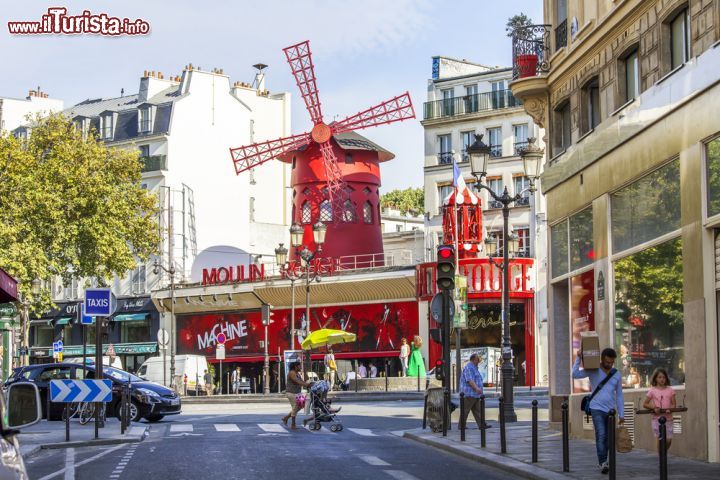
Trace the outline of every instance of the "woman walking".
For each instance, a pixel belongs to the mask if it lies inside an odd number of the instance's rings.
[[[286,395],[291,406],[291,410],[289,414],[282,418],[282,422],[287,426],[288,419],[291,419],[291,429],[296,430],[296,415],[300,408],[297,404],[296,396],[301,393],[303,387],[309,387],[310,383],[304,381],[300,372],[300,362],[293,362],[289,368],[286,384]]]
[[[422,340],[420,336],[416,335],[413,339],[413,345],[408,364],[407,375],[411,377],[425,377],[426,375],[424,361],[420,350],[422,346]]]
[[[410,354],[410,347],[407,342],[407,339],[403,337],[401,340],[400,357],[402,368],[402,376],[407,376],[408,366],[408,362]]]

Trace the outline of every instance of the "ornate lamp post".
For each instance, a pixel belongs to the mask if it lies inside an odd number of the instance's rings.
[[[170,388],[175,388],[175,305],[175,269],[173,265],[168,268],[161,264],[157,258],[154,263],[153,274],[158,275],[161,270],[169,274],[170,276],[171,298],[171,313],[170,336],[170,358],[171,356],[170,365]]]
[[[514,374],[514,367],[512,363],[512,351],[510,325],[509,290],[509,252],[512,242],[517,250],[517,237],[511,238],[509,234],[509,216],[510,204],[519,200],[524,192],[520,192],[511,197],[506,186],[503,193],[499,195],[481,181],[487,174],[490,155],[490,147],[482,142],[483,135],[475,135],[475,141],[467,149],[467,153],[470,158],[472,175],[476,178],[478,188],[487,190],[493,199],[502,204],[503,220],[503,255],[502,268],[503,272],[502,319],[503,338],[502,343],[502,394],[505,404],[505,422],[517,422],[517,417],[514,407],[513,378]],[[533,171],[527,171],[528,167],[532,167],[535,156],[528,156],[526,163],[523,156],[525,173],[529,177],[531,187],[534,192],[534,182],[537,177],[537,168]],[[487,254],[491,256],[497,253],[498,244],[496,239],[490,239],[486,241]],[[528,139],[529,147],[534,146],[535,138]]]

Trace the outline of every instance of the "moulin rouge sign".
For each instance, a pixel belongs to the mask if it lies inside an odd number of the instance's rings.
[[[241,265],[222,267],[203,268],[202,275],[202,285],[211,285],[231,283],[242,282],[250,282],[263,281],[265,276],[264,265],[252,265],[247,266]]]

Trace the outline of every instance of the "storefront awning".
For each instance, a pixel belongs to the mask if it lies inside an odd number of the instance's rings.
[[[18,297],[17,285],[17,281],[1,268],[0,269],[0,303],[8,302],[17,301]]]
[[[46,326],[51,325],[52,321],[52,319],[44,318],[45,319],[40,319],[30,320],[30,326]]]
[[[153,354],[157,352],[157,343],[148,342],[146,343],[122,343],[113,345],[116,355],[126,355],[149,354]],[[66,345],[63,349],[63,353],[66,357],[75,356],[82,356],[83,352],[83,345]],[[52,347],[31,347],[32,356],[52,356]],[[89,357],[95,355],[95,345],[86,345],[86,353]],[[103,344],[103,353],[106,354],[109,344]]]
[[[148,314],[144,313],[139,313],[137,314],[123,314],[115,315],[111,320],[117,322],[128,321],[143,321],[147,319]]]
[[[72,317],[60,317],[62,318],[58,318],[55,323],[57,325],[66,325],[70,323],[72,319]]]

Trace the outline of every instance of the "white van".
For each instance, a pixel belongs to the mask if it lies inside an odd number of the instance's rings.
[[[175,355],[175,374],[179,382],[178,386],[182,389],[185,375],[187,375],[187,382],[188,394],[193,394],[197,395],[197,386],[202,393],[204,390],[204,373],[208,368],[206,357],[198,355]],[[162,384],[164,379],[168,386],[170,385],[170,356],[165,356],[165,378],[163,378],[163,356],[159,356],[149,358],[141,365],[136,374],[146,380]]]

